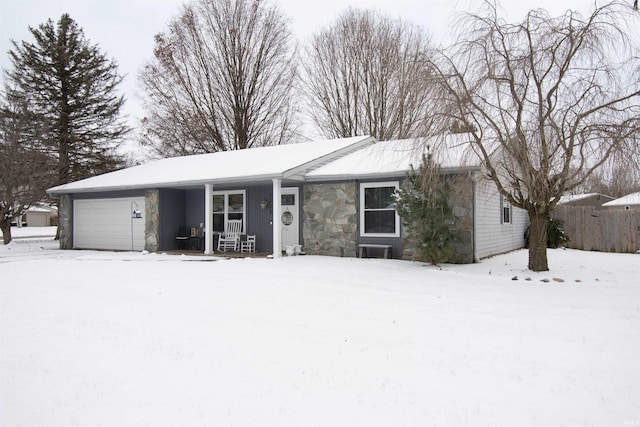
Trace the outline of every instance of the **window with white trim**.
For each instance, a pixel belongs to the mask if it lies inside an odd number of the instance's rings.
[[[400,220],[396,210],[396,203],[394,195],[399,189],[399,181],[389,182],[360,183],[360,222],[361,236],[382,237],[398,237],[400,233]]]
[[[500,195],[501,201],[501,224],[505,224],[506,223],[510,224],[512,221],[512,213],[511,204],[507,198],[504,195]]]
[[[227,221],[232,220],[242,220],[242,233],[244,233],[246,228],[246,190],[233,190],[231,191],[214,191],[212,204],[213,218],[213,231],[216,233],[222,233],[226,228]]]

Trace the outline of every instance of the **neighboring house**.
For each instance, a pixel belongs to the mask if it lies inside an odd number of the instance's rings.
[[[242,235],[256,235],[257,250],[280,256],[285,246],[302,244],[306,253],[339,256],[357,256],[359,243],[391,245],[393,258],[411,258],[413,249],[393,204],[392,193],[400,187],[411,165],[419,166],[424,151],[416,148],[416,140],[376,142],[372,137],[349,138],[164,159],[52,188],[48,193],[59,198],[61,248],[73,248],[160,251],[174,249],[176,232],[182,227],[196,228],[204,237],[202,250],[209,255],[215,251],[217,238],[230,219],[242,220]],[[485,180],[477,160],[466,161],[459,148],[462,136],[448,137],[446,148],[431,150],[441,164],[443,173],[457,176],[460,183],[452,202],[463,237],[456,262],[469,262],[524,246],[524,233],[528,220],[525,211],[511,208],[500,196],[492,183]],[[422,141],[422,148],[435,145]]]
[[[622,197],[603,204],[603,206],[609,210],[640,210],[640,192],[635,192]]]
[[[40,227],[53,226],[57,225],[58,216],[58,212],[56,207],[44,205],[31,206],[21,217],[16,218],[15,225],[19,227],[25,226],[34,227]]]
[[[597,193],[584,193],[586,194],[566,195],[562,196],[558,204],[559,205],[587,207],[593,207],[597,210],[603,210],[603,204],[608,202],[614,200],[614,198],[610,196]]]

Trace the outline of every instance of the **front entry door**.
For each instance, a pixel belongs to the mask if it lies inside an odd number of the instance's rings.
[[[281,199],[281,216],[280,220],[282,248],[285,249],[287,245],[295,245],[299,244],[299,210],[298,206],[299,192],[299,188],[282,188]]]

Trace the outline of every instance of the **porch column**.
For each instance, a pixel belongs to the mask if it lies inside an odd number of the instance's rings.
[[[204,202],[205,210],[204,232],[205,234],[205,254],[213,254],[213,243],[212,220],[212,204],[213,184],[205,184],[205,204]]]
[[[273,216],[272,220],[273,244],[273,258],[281,258],[282,256],[280,224],[281,208],[281,179],[273,179],[273,188],[272,192],[273,196],[272,204]]]

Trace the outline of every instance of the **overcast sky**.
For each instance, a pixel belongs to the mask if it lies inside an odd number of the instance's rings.
[[[0,0],[0,67],[6,69],[10,67],[7,51],[12,48],[10,41],[32,40],[27,27],[36,27],[50,18],[56,22],[63,13],[68,13],[80,26],[91,43],[99,45],[102,51],[118,63],[120,73],[126,76],[123,88],[127,101],[125,112],[132,118],[142,116],[136,81],[138,70],[152,55],[153,35],[164,30],[168,21],[179,12],[183,0]],[[377,9],[391,16],[398,17],[422,26],[430,32],[435,41],[445,39],[450,32],[447,23],[454,12],[479,7],[480,0],[333,0],[326,1],[313,0],[279,0],[278,4],[291,20],[292,30],[302,44],[313,33],[323,26],[330,25],[337,15],[350,6]],[[535,2],[526,2],[522,0],[502,0],[501,5],[509,20],[521,20],[532,5],[547,9],[555,16],[570,8],[579,10],[584,14],[589,12],[593,2],[589,0],[539,0]]]

